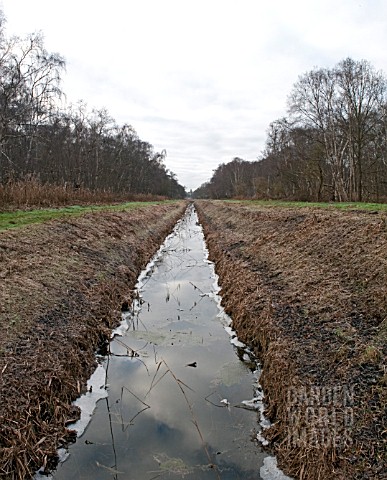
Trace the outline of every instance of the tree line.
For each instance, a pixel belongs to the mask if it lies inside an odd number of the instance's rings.
[[[258,161],[248,162],[237,157],[227,164],[221,164],[215,171],[211,179],[194,192],[195,197],[217,198],[248,197],[316,201],[387,201],[387,80],[383,73],[376,71],[369,62],[346,58],[332,68],[316,68],[300,76],[289,94],[287,116],[270,123],[265,150]]]
[[[155,152],[152,145],[140,139],[131,125],[118,125],[105,109],[89,109],[83,101],[63,108],[65,95],[61,87],[61,77],[65,69],[65,60],[60,54],[48,52],[45,48],[42,34],[32,34],[24,38],[5,35],[5,16],[0,11],[0,185],[35,177],[42,183],[60,185],[71,188],[83,188],[95,191],[108,191],[119,194],[150,194],[178,198],[185,197],[185,189],[178,182],[174,173],[166,169],[164,162],[166,152]]]

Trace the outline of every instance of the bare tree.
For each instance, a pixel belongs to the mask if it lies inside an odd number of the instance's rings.
[[[363,195],[363,180],[367,146],[373,139],[385,99],[386,81],[382,74],[375,72],[371,65],[366,61],[356,62],[349,57],[338,64],[335,73],[339,94],[342,99],[340,112],[345,131],[348,144],[349,172],[349,199],[362,201]]]
[[[0,146],[2,157],[7,159],[13,168],[15,164],[11,159],[11,154],[7,153],[6,148],[9,139],[16,138],[24,144],[26,165],[23,169],[33,171],[32,155],[36,137],[39,127],[43,124],[47,124],[53,111],[56,107],[56,102],[60,97],[62,93],[60,89],[60,74],[66,65],[63,59],[59,54],[49,54],[44,48],[42,34],[28,36],[25,40],[15,36],[8,40],[3,39],[0,46],[1,50],[0,61]]]
[[[332,184],[333,199],[339,201],[348,200],[346,185],[346,153],[348,146],[348,140],[344,134],[340,120],[343,100],[338,94],[336,76],[332,71],[325,69],[315,69],[299,78],[298,82],[294,85],[293,90],[289,98],[289,112],[294,123],[300,127],[316,132],[316,139],[323,147],[327,163],[330,167]]]

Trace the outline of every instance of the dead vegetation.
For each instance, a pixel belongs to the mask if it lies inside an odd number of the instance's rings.
[[[68,184],[59,185],[43,183],[36,176],[28,176],[22,180],[10,180],[8,183],[0,184],[0,211],[12,211],[16,209],[22,209],[48,207],[54,207],[78,204],[78,205],[101,204],[105,204],[132,201],[157,201],[165,199],[165,197],[148,194],[118,194],[108,190],[99,191],[95,191],[79,186],[75,186]]]
[[[0,479],[27,479],[40,466],[50,466],[55,459],[57,447],[72,439],[72,433],[65,426],[79,414],[70,404],[78,396],[93,368],[95,351],[110,339],[111,328],[119,323],[121,305],[130,302],[131,293],[139,273],[183,212],[186,203],[177,202],[143,207],[127,212],[106,212],[94,213],[75,218],[68,218],[0,233],[0,277],[2,287],[0,291],[0,422]]]
[[[225,309],[232,315],[234,327],[242,340],[253,346],[264,366],[261,380],[266,394],[267,413],[274,425],[265,432],[285,472],[296,479],[386,479],[387,463],[386,387],[387,243],[386,212],[344,211],[332,209],[297,209],[199,201],[197,205],[200,219],[203,223],[211,259],[215,261],[222,288],[221,292]]]

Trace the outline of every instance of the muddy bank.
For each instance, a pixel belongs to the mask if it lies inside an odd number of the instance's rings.
[[[274,425],[265,433],[279,460],[279,465],[289,475],[298,479],[386,479],[386,409],[387,269],[387,237],[386,214],[314,209],[289,209],[203,201],[196,203],[200,220],[203,224],[211,259],[215,262],[222,289],[221,293],[226,311],[232,316],[239,338],[252,346],[264,364],[261,381],[266,393],[267,413]]]
[[[0,289],[0,479],[27,479],[35,469],[55,457],[57,447],[69,440],[71,433],[64,427],[79,414],[71,406],[71,402],[78,396],[93,367],[95,350],[107,341],[111,330],[120,320],[122,304],[131,302],[130,294],[139,273],[185,210],[185,202],[169,204],[153,205],[124,212],[109,212],[89,214],[77,218],[73,217],[0,233]]]

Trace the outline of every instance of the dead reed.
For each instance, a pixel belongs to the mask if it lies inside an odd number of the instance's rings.
[[[130,201],[157,201],[164,200],[166,197],[148,194],[121,194],[106,190],[92,190],[82,187],[77,187],[67,184],[59,185],[47,183],[42,183],[36,176],[29,176],[22,180],[11,180],[4,184],[0,184],[0,211],[11,211],[15,209],[23,209],[72,205],[108,204],[125,202]]]

